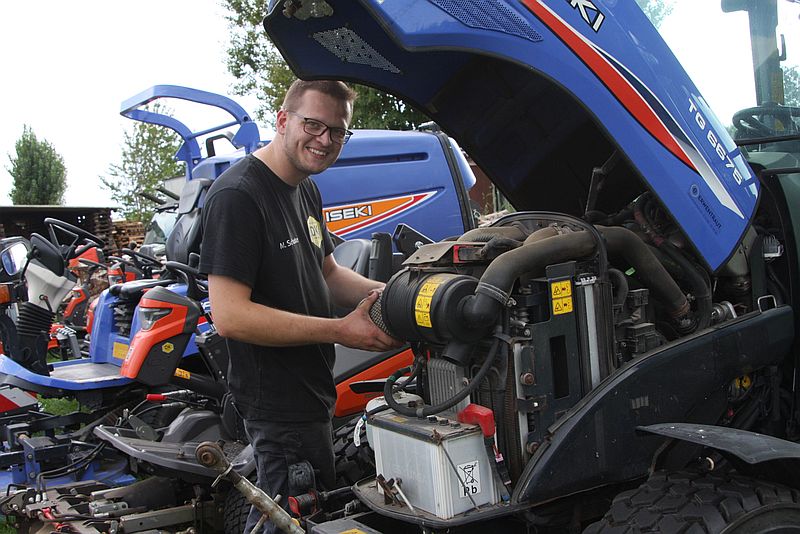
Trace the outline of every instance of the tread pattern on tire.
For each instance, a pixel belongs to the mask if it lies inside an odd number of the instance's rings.
[[[366,477],[375,474],[374,453],[367,443],[365,425],[360,430],[361,447],[356,447],[353,437],[354,430],[360,415],[335,430],[333,438],[336,478],[336,487],[349,486]]]
[[[739,476],[731,473],[721,474],[682,471],[673,473],[656,472],[643,484],[636,489],[621,493],[614,498],[610,509],[602,519],[586,528],[583,534],[700,533],[717,533],[738,518],[763,506],[774,504],[800,504],[800,492],[782,485]]]
[[[224,525],[224,534],[242,534],[245,530],[246,522],[250,511],[251,505],[235,487],[231,487],[228,492],[225,498],[223,523]]]

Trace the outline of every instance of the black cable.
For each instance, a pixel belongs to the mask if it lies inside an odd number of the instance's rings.
[[[72,463],[49,471],[40,472],[37,477],[37,492],[42,492],[46,491],[46,486],[43,481],[48,478],[55,478],[61,476],[66,476],[76,472],[87,467],[107,445],[106,441],[99,444],[86,455]]]
[[[462,390],[449,399],[435,406],[429,406],[418,408],[411,408],[401,405],[393,398],[392,391],[393,386],[400,376],[408,372],[409,368],[400,369],[394,373],[388,378],[384,387],[384,397],[389,407],[398,413],[411,417],[416,417],[421,418],[436,414],[448,409],[454,406],[470,395],[478,386],[488,372],[494,360],[501,340],[495,336],[491,347],[480,369],[469,384]],[[499,325],[495,330],[496,334],[500,333]]]

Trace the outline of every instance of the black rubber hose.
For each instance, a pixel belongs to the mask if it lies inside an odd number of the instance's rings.
[[[683,317],[690,312],[689,302],[681,289],[649,248],[634,232],[622,227],[605,227],[597,226],[598,230],[605,238],[609,251],[624,257],[627,262],[636,269],[637,275],[646,286],[662,301],[668,306],[670,314],[673,318]]]
[[[594,252],[596,244],[592,233],[581,231],[546,238],[523,246],[502,254],[491,263],[480,280],[475,295],[465,298],[461,308],[463,318],[469,326],[476,328],[486,328],[492,325],[507,302],[514,283],[523,273],[539,271],[547,265],[580,258],[587,256]]]
[[[710,285],[705,278],[691,262],[673,245],[669,241],[664,241],[659,248],[666,255],[682,268],[697,304],[696,314],[698,318],[697,329],[703,329],[709,326],[711,321],[713,303]]]
[[[538,230],[532,233],[525,239],[524,244],[527,245],[535,242],[540,241],[546,238],[553,237],[559,235],[558,231],[555,227],[549,226]]]
[[[608,271],[616,291],[614,295],[613,304],[621,306],[624,305],[626,299],[629,292],[629,285],[625,274],[621,271],[611,267]]]
[[[448,400],[434,406],[427,406],[416,408],[409,408],[398,403],[394,398],[392,394],[393,385],[401,376],[411,369],[407,367],[399,370],[392,374],[387,380],[384,387],[384,398],[388,406],[396,412],[409,417],[413,417],[422,418],[440,413],[454,406],[466,398],[476,389],[488,372],[495,358],[500,342],[500,338],[495,338],[489,351],[480,369],[466,387]]]

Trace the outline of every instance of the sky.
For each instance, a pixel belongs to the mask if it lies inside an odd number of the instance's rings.
[[[67,169],[66,206],[114,206],[110,193],[102,187],[98,176],[107,174],[109,165],[120,161],[124,130],[131,127],[132,121],[119,115],[121,102],[155,84],[183,85],[230,96],[253,113],[256,100],[232,95],[234,80],[225,66],[228,31],[225,10],[216,0],[140,0],[136,2],[29,0],[4,3],[0,24],[0,47],[3,51],[3,81],[0,85],[0,100],[3,104],[0,125],[0,205],[10,205],[11,178],[7,171],[15,143],[27,123],[40,139],[47,139],[64,158]],[[723,123],[728,125],[734,110],[755,104],[746,14],[740,13],[721,15],[720,0],[675,0],[673,13],[663,22],[662,33]],[[786,35],[791,65],[800,64],[800,34],[797,30],[800,5],[780,0],[782,30]],[[270,136],[262,127],[262,139]]]
[[[123,101],[156,84],[182,85],[231,96],[251,113],[255,110],[255,100],[234,96],[232,90],[234,82],[225,65],[228,31],[225,10],[216,0],[138,0],[134,2],[87,0],[68,2],[49,0],[4,1],[0,22],[3,80],[0,84],[1,119],[0,124],[0,205],[10,205],[11,176],[7,172],[15,142],[22,134],[24,124],[30,125],[39,139],[48,140],[66,161],[68,188],[65,195],[65,206],[115,206],[109,192],[101,187],[99,176],[107,174],[109,165],[120,161],[124,130],[133,124],[132,120],[118,115]]]

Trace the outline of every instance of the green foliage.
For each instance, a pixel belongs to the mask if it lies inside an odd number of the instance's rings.
[[[65,398],[46,398],[39,396],[38,400],[44,412],[55,415],[64,415],[81,410],[81,407],[77,400]]]
[[[658,28],[666,17],[670,15],[673,9],[673,0],[636,0],[639,5],[655,27]]]
[[[784,88],[785,104],[788,106],[800,106],[800,68],[796,66],[792,67],[784,68]]]
[[[267,0],[223,0],[223,4],[228,10],[227,18],[231,35],[227,64],[230,72],[238,80],[233,90],[240,95],[255,94],[261,104],[256,114],[259,119],[274,125],[274,116],[280,107],[285,94],[295,77],[265,33],[261,22],[267,11]],[[426,116],[403,103],[400,99],[365,86],[353,85],[359,94],[351,127],[360,128],[410,129],[428,120]]]
[[[13,186],[11,192],[11,199],[14,205],[54,205],[63,203],[63,195],[66,189],[66,170],[63,159],[56,151],[52,144],[45,140],[38,140],[32,129],[26,125],[23,129],[23,135],[16,141],[15,148],[16,156],[9,155],[11,167],[7,169],[13,178]]]
[[[142,122],[135,122],[131,131],[125,131],[120,164],[109,165],[108,176],[100,176],[101,182],[111,193],[114,200],[120,204],[123,214],[127,220],[146,222],[152,217],[155,204],[138,193],[143,192],[155,195],[156,189],[166,179],[183,173],[183,166],[174,160],[174,155],[180,146],[180,140],[177,134],[167,128]],[[151,111],[165,114],[170,112],[157,103],[147,108]]]

